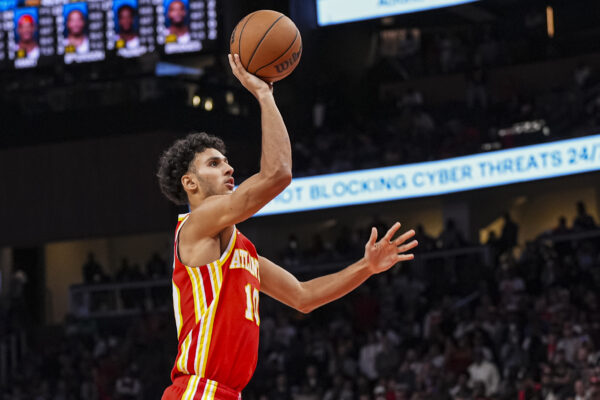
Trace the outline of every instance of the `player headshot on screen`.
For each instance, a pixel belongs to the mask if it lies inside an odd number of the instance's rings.
[[[39,58],[40,52],[38,43],[36,37],[37,25],[34,18],[31,15],[25,14],[18,18],[17,24],[18,42],[17,44],[18,52],[22,52],[24,57],[31,59],[35,59]]]
[[[172,36],[176,37],[176,43],[187,43],[191,41],[189,30],[189,28],[186,23],[187,10],[183,1],[179,0],[172,0],[168,7],[167,16],[170,24],[168,28],[168,36]]]
[[[140,42],[139,37],[135,29],[135,23],[136,11],[131,5],[123,5],[118,8],[117,14],[118,22],[118,42],[121,41],[121,47],[132,48],[136,48],[140,46]]]
[[[272,86],[247,72],[237,54],[228,58],[234,75],[260,104],[262,131],[262,150],[259,171],[234,189],[234,169],[225,155],[225,146],[222,140],[206,133],[191,134],[177,141],[161,155],[157,174],[161,192],[174,203],[189,206],[189,212],[180,216],[175,227],[172,280],[174,312],[179,345],[171,375],[172,383],[164,392],[161,400],[239,400],[243,389],[252,377],[258,359],[259,327],[259,291],[303,313],[307,313],[347,294],[373,275],[386,271],[399,262],[413,259],[414,255],[406,253],[417,246],[412,229],[396,237],[400,225],[397,221],[378,242],[378,231],[373,227],[361,259],[336,273],[301,282],[283,268],[257,253],[255,245],[235,226],[251,217],[279,194],[290,184],[292,177],[291,145],[286,127],[273,96]]]
[[[66,19],[67,36],[65,39],[65,47],[72,46],[74,47],[76,53],[85,53],[89,52],[89,41],[85,31],[86,29],[86,19],[84,13],[77,9],[70,11]]]

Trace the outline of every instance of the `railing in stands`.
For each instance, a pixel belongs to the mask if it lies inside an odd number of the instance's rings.
[[[113,317],[133,315],[146,311],[169,311],[171,307],[171,281],[167,279],[134,282],[97,284],[91,285],[75,285],[70,288],[70,313],[77,317]],[[484,267],[491,266],[494,261],[492,249],[488,246],[474,246],[463,248],[440,250],[417,254],[415,260],[408,264],[413,276],[428,283],[434,292],[443,293],[451,286],[463,295],[470,294],[484,274]],[[353,260],[338,260],[314,265],[295,266],[289,269],[295,274],[322,274],[338,270]],[[585,240],[600,238],[600,229],[582,232],[573,232],[562,235],[541,236],[539,240],[550,241],[555,244],[564,243],[575,243]]]
[[[85,285],[77,285],[71,286],[70,291],[69,305],[71,314],[77,317],[113,317],[133,315],[138,314],[143,311],[168,311],[171,306],[171,281],[167,279],[134,282],[112,283]]]
[[[93,284],[89,285],[75,285],[70,288],[70,298],[69,305],[71,314],[80,318],[115,317],[139,314],[143,311],[167,311],[171,309],[171,283],[170,279],[133,282]],[[426,253],[419,253],[414,261],[410,265],[414,276],[431,283],[436,287],[442,284],[455,282],[459,280],[469,284],[464,287],[464,293],[472,289],[477,273],[472,272],[482,266],[490,265],[490,250],[484,246],[471,247],[448,250],[443,250]],[[289,270],[297,275],[330,273],[338,270],[343,266],[353,262],[353,260],[336,260],[338,261],[293,267]]]
[[[542,239],[556,243],[572,242],[583,241],[583,240],[600,238],[600,229],[596,229],[594,230],[565,233],[566,234],[544,236]]]

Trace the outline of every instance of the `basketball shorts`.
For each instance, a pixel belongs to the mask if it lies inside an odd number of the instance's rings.
[[[167,388],[164,393],[161,400],[241,400],[241,393],[234,390],[226,386],[211,380],[199,377],[195,375],[189,375],[176,378],[172,385]]]

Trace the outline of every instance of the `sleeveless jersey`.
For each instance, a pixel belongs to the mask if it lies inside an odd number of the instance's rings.
[[[177,357],[171,375],[173,385],[165,391],[164,399],[225,399],[234,398],[229,393],[239,393],[251,379],[257,363],[259,335],[259,292],[260,288],[258,258],[254,245],[234,227],[230,241],[220,259],[199,267],[191,267],[183,264],[178,255],[178,233],[190,214],[180,215],[175,234],[175,246],[172,285],[174,310],[179,344]],[[166,396],[168,391],[176,386],[180,388],[179,394]]]

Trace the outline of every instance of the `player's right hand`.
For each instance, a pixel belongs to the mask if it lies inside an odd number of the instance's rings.
[[[228,59],[233,73],[245,88],[249,91],[259,100],[264,94],[272,94],[273,90],[273,85],[262,80],[256,76],[250,73],[245,69],[240,60],[238,54],[228,54]]]

